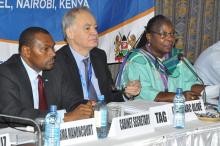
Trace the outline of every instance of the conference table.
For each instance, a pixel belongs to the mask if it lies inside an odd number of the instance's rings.
[[[75,146],[73,145],[82,146],[89,146],[87,145],[94,146],[219,146],[220,144],[220,122],[218,121],[213,122],[200,120],[196,119],[198,120],[194,120],[187,122],[186,123],[185,128],[181,129],[177,129],[172,127],[172,125],[169,125],[161,127],[155,128],[155,131],[150,133],[143,134],[139,134],[137,133],[132,136],[124,135],[122,135],[114,137],[108,137],[104,139],[93,140],[75,144],[73,143],[69,145]],[[12,130],[10,134],[10,132],[8,132],[11,136],[11,141],[16,145],[15,139],[16,141],[15,135],[20,135],[20,137],[24,138],[28,144],[22,144],[22,142],[19,142],[18,145],[23,146],[34,146],[31,143],[34,141],[34,135],[26,132],[16,131],[14,130],[16,129],[5,128],[7,129],[2,129],[0,130],[0,134],[5,133],[8,129],[8,131]]]
[[[132,136],[122,135],[115,137],[103,139],[96,141],[92,141],[79,144],[79,146],[89,146],[87,145],[96,146],[220,146],[220,121],[204,121],[197,119],[194,120],[186,122],[185,127],[186,128],[180,129],[175,128],[171,125],[164,126],[156,128],[155,127],[155,131],[151,133],[142,134],[138,134],[138,133]],[[152,103],[144,101],[133,101],[135,102],[127,103],[120,103],[123,108],[127,110],[126,112],[141,112],[149,110],[150,107],[154,106],[158,106],[166,104],[167,103],[158,103],[152,102]],[[212,112],[213,109],[207,109],[207,111]],[[144,106],[147,105],[149,106]]]
[[[186,123],[186,127],[183,129],[178,129],[174,128],[171,126],[166,126],[161,128],[157,128],[154,133],[145,134],[129,137],[124,136],[113,138],[109,138],[103,139],[96,141],[91,141],[86,143],[78,144],[80,146],[89,146],[87,145],[96,146],[219,146],[220,144],[220,122],[207,122],[196,120]]]
[[[87,145],[94,146],[219,146],[220,144],[220,122],[209,122],[197,120],[195,120],[186,123],[186,127],[183,129],[178,129],[174,128],[170,125],[171,126],[165,126],[160,128],[156,128],[155,132],[133,136],[131,137],[125,135],[123,136],[112,138],[108,138],[91,141],[75,144],[70,144],[70,146],[76,146],[74,145],[81,146],[89,146]],[[26,133],[21,133],[20,131],[19,136],[20,134],[26,137],[30,142],[31,140],[27,138],[30,137],[31,133],[30,134]],[[35,146],[32,142],[25,144],[17,144],[20,146]],[[13,131],[13,134],[17,133]],[[33,138],[32,136],[32,140],[34,140]],[[15,143],[14,141],[14,145],[16,145]],[[1,134],[1,129],[0,132]],[[28,136],[25,135],[30,135]]]

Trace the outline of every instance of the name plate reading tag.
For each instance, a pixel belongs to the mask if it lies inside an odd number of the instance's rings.
[[[185,104],[185,121],[190,121],[198,119],[196,115],[194,114],[197,113],[205,113],[205,108],[203,100],[201,99],[202,100],[198,100],[186,101]]]
[[[150,116],[149,112],[142,112],[144,113],[140,113],[126,116],[113,118],[112,121],[110,129],[108,136],[109,137],[113,137],[118,136],[127,137],[139,134],[150,133],[150,132],[154,132],[154,128],[150,120]]]
[[[151,117],[150,117],[152,121],[152,123],[154,126],[155,127],[160,127],[172,124],[172,116],[173,118],[172,113],[173,115],[172,108],[173,104],[164,104],[166,105],[157,106],[149,108],[150,114]]]
[[[71,145],[76,144],[84,142],[87,142],[93,140],[97,140],[97,134],[95,124],[95,120],[94,118],[90,118],[90,119],[79,120],[70,122],[61,123],[60,128],[60,135],[61,145]]]
[[[9,139],[9,134],[7,133],[8,134],[4,134],[0,135],[0,146],[11,146],[10,137]]]

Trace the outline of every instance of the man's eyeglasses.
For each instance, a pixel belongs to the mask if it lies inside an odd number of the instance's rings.
[[[163,39],[168,37],[169,34],[170,37],[174,37],[174,39],[177,35],[177,32],[160,32],[162,33],[154,31],[150,31],[150,32],[158,35]]]

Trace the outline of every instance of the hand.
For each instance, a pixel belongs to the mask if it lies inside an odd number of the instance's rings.
[[[81,104],[72,111],[65,114],[64,117],[64,122],[72,121],[76,120],[85,119],[93,117],[93,112],[94,114],[93,108],[93,104],[95,104],[91,101],[89,101],[85,104]]]
[[[199,99],[199,96],[201,96],[201,94],[193,91],[187,91],[183,92],[183,93],[185,97],[186,101],[195,100]]]
[[[128,82],[125,88],[124,87],[124,92],[125,96],[129,98],[130,99],[134,98],[135,96],[139,95],[139,94],[141,90],[141,84],[139,80],[135,80],[131,81],[128,81]]]

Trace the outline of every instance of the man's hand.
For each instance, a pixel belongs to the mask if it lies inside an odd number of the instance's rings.
[[[85,104],[81,104],[76,108],[72,111],[67,113],[65,113],[64,118],[64,122],[72,121],[76,120],[85,119],[93,117],[94,112],[93,107],[93,103],[94,105],[93,101],[89,101]]]

